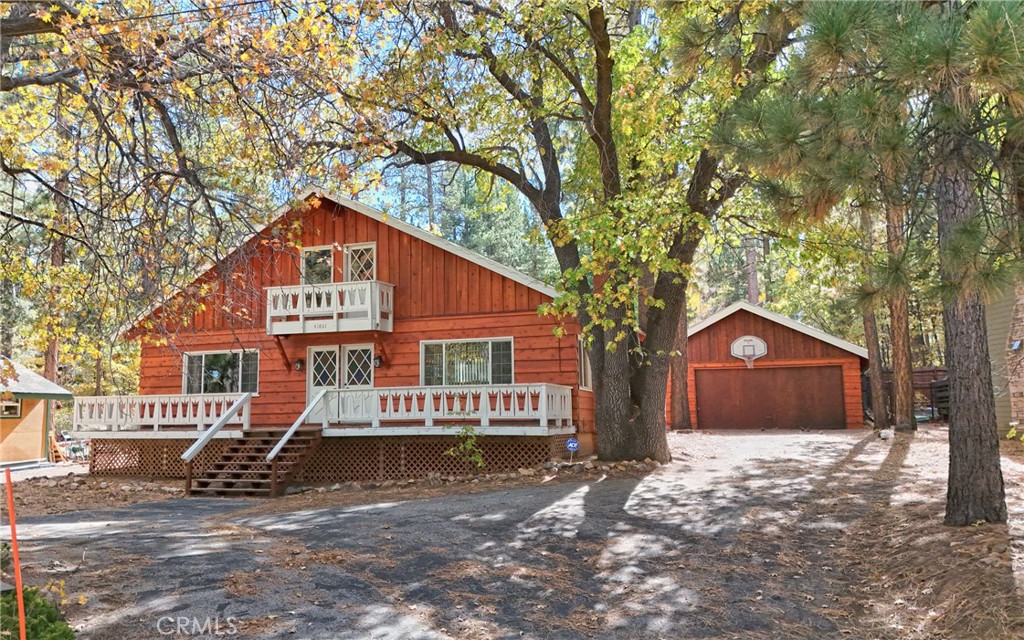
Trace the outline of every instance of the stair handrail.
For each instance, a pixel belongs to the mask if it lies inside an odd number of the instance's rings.
[[[310,414],[323,400],[330,389],[322,389],[307,406],[266,457],[266,462],[273,462],[277,456],[297,430],[303,425]],[[325,429],[327,425],[326,412],[323,421]]]
[[[197,439],[195,443],[182,454],[181,458],[185,463],[190,463],[230,420],[244,407],[250,403],[253,393],[247,392],[232,404],[230,408],[226,411]]]

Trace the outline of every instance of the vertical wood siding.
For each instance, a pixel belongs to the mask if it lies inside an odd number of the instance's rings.
[[[735,313],[691,336],[688,343],[688,396],[691,421],[695,429],[701,428],[698,419],[695,369],[731,369],[741,373],[746,367],[745,363],[730,354],[730,346],[735,339],[747,335],[757,336],[765,340],[768,350],[767,355],[754,361],[754,368],[774,367],[840,366],[842,370],[843,400],[847,428],[862,428],[864,423],[861,387],[862,362],[859,357],[844,350],[775,322],[740,309]],[[799,389],[793,389],[791,402],[800,403]]]
[[[578,390],[576,323],[537,315],[537,306],[551,299],[537,291],[367,216],[323,200],[321,206],[288,214],[228,258],[220,269],[213,269],[198,281],[211,289],[185,327],[165,324],[164,342],[143,340],[140,380],[141,394],[182,393],[182,352],[257,348],[260,352],[259,396],[253,400],[253,423],[261,425],[289,425],[304,408],[306,399],[306,372],[296,372],[285,363],[305,358],[309,346],[374,343],[386,363],[375,371],[375,387],[419,385],[419,342],[423,340],[514,337],[514,382],[545,382],[573,387],[574,418],[582,433],[594,433],[592,393]],[[343,280],[344,244],[375,242],[377,246],[377,280],[395,284],[395,332],[355,332],[282,336],[279,343],[265,332],[265,288],[300,283],[300,250],[283,240],[291,232],[300,247],[334,245],[335,281]],[[559,340],[552,331],[561,324],[567,335]]]

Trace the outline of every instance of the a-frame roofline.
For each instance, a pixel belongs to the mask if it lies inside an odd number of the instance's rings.
[[[805,335],[809,336],[865,359],[869,357],[866,349],[842,339],[778,313],[751,304],[745,301],[739,301],[713,314],[689,327],[687,335],[689,337],[742,310],[779,324]]]

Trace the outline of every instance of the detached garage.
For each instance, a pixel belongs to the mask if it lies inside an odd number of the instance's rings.
[[[738,302],[694,325],[688,331],[688,388],[691,423],[695,429],[835,429],[863,427],[861,372],[867,365],[867,352],[863,348],[781,315],[744,302]]]

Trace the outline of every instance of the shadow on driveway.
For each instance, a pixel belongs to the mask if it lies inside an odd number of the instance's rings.
[[[660,637],[825,638],[856,630],[845,588],[858,578],[835,564],[834,551],[849,524],[887,500],[887,487],[872,480],[880,467],[903,464],[896,448],[862,433],[672,436],[679,460],[643,478],[606,478],[598,481],[536,484],[492,492],[418,500],[251,515],[253,503],[215,500],[175,500],[122,510],[26,520],[26,553],[37,577],[63,575],[72,598],[85,594],[89,603],[69,609],[84,638],[158,638],[156,623],[166,616],[230,621],[239,638],[645,638]],[[76,553],[85,557],[73,571]]]

